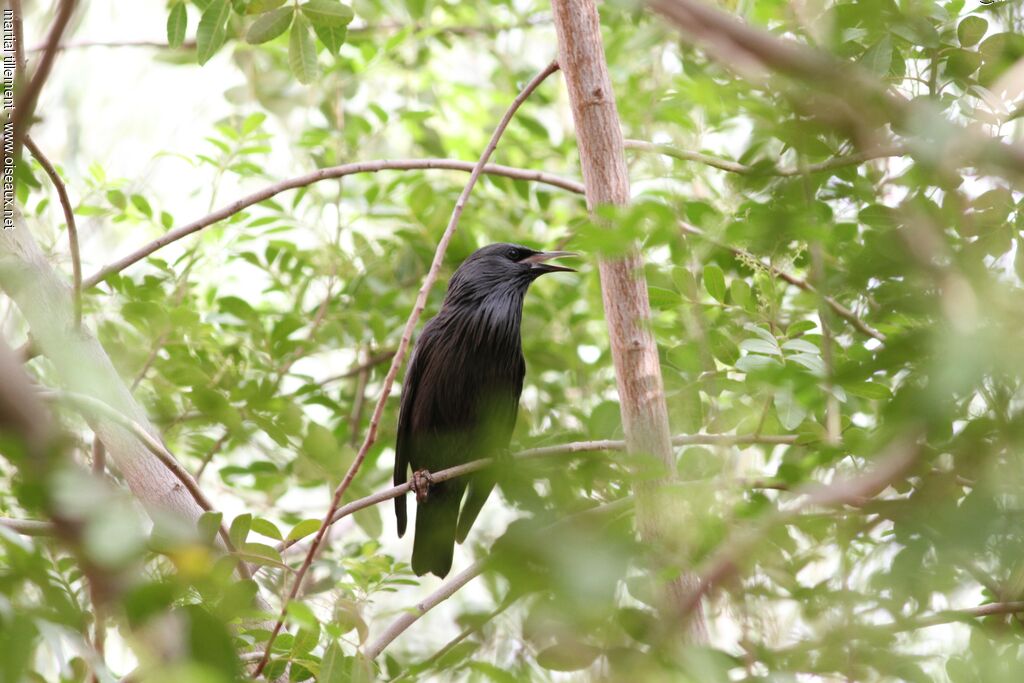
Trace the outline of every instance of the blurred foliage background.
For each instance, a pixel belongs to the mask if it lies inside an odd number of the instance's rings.
[[[335,525],[274,644],[267,676],[301,680],[1017,681],[1024,675],[1024,558],[1021,370],[1024,360],[1019,170],[974,161],[969,132],[1017,145],[1024,102],[1024,21],[1019,3],[912,0],[723,2],[721,8],[764,30],[832,54],[908,99],[912,114],[884,121],[840,78],[823,86],[769,73],[749,82],[715,50],[689,46],[664,19],[637,5],[617,0],[601,5],[603,39],[627,144],[634,203],[612,213],[613,231],[591,224],[581,195],[540,183],[486,175],[473,193],[447,257],[445,277],[478,246],[501,240],[583,253],[580,274],[537,282],[527,299],[522,333],[528,372],[514,449],[623,437],[595,262],[641,243],[674,435],[727,435],[678,440],[678,479],[671,488],[673,548],[649,548],[635,539],[630,491],[646,469],[614,450],[516,462],[516,497],[492,497],[454,568],[488,557],[485,574],[414,625],[373,661],[362,653],[377,634],[441,585],[409,571],[410,539],[396,540],[389,501]],[[277,611],[303,555],[278,544],[311,536],[366,432],[369,412],[465,175],[444,170],[391,170],[318,182],[259,202],[118,272],[84,292],[84,317],[176,457],[221,511],[191,525],[145,514],[115,471],[91,474],[93,436],[75,410],[57,401],[66,457],[40,471],[4,436],[0,469],[0,681],[243,681],[268,641],[267,615],[252,602],[258,592]],[[165,148],[158,136],[132,141],[175,178],[171,188],[109,175],[100,162],[74,154],[74,135],[88,135],[89,101],[71,97],[41,109],[38,137],[68,128],[67,159],[53,156],[71,192],[87,274],[167,231],[229,202],[292,175],[355,161],[431,157],[476,161],[501,114],[525,82],[557,54],[549,5],[536,2],[173,0],[159,16],[170,46],[107,48],[206,80],[213,64],[230,67],[222,91],[229,116],[203,123],[187,150]],[[564,84],[555,76],[530,97],[503,138],[493,162],[577,179],[578,157]],[[670,572],[730,570],[706,591],[707,642],[685,642],[659,615],[649,575],[666,557]],[[18,170],[18,204],[55,267],[71,272],[63,216],[46,174],[28,156]],[[390,485],[398,391],[388,402],[377,441],[344,500],[356,500]],[[26,324],[7,298],[0,298],[3,335],[13,347],[26,339]],[[26,2],[26,33],[41,42],[51,13],[46,3]],[[901,463],[874,491],[827,499],[891,464]],[[62,386],[52,363],[40,355],[24,366],[40,386]],[[213,543],[218,519],[228,526],[239,556],[226,556]],[[58,535],[27,535],[23,521],[51,517]],[[252,580],[232,573],[240,555],[256,569]],[[77,543],[65,543],[60,520],[72,520]],[[133,108],[132,83],[122,83],[124,108]],[[428,317],[444,296],[440,285],[428,300]],[[70,45],[60,63],[91,47]]]

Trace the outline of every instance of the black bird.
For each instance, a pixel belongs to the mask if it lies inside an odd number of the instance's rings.
[[[525,371],[520,332],[523,300],[529,285],[542,274],[573,269],[547,263],[551,259],[572,254],[565,252],[541,252],[519,245],[498,243],[481,248],[464,261],[452,277],[440,312],[424,326],[404,382],[397,433],[394,485],[405,484],[411,467],[418,506],[412,562],[413,569],[418,576],[431,572],[442,578],[450,571],[455,541],[463,542],[495,483],[485,472],[431,484],[428,474],[477,459],[499,455],[507,449],[516,419]],[[407,525],[406,499],[401,495],[395,499],[398,535],[403,536]]]

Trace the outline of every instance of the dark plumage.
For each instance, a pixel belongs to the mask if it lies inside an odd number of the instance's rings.
[[[398,423],[394,477],[395,486],[406,482],[411,468],[419,501],[411,566],[418,576],[431,572],[442,578],[450,571],[455,541],[463,542],[495,483],[485,472],[429,485],[429,491],[418,481],[421,470],[436,471],[481,458],[494,456],[507,449],[515,423],[525,370],[520,334],[523,300],[529,285],[543,273],[573,270],[545,262],[567,252],[541,252],[513,244],[494,244],[475,251],[453,274],[440,312],[426,324],[419,339],[405,379]],[[405,496],[394,499],[399,537],[404,534],[407,523]]]

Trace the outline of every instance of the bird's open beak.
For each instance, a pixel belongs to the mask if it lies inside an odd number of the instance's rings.
[[[549,261],[556,258],[571,256],[577,256],[575,252],[559,251],[552,251],[548,252],[542,252],[529,256],[522,260],[523,263],[531,263],[532,269],[540,271],[543,273],[560,271],[571,272],[577,272],[573,268],[547,263]]]

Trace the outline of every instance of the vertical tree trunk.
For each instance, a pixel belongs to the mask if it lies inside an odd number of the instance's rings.
[[[616,375],[623,426],[629,454],[635,457],[656,457],[664,467],[662,479],[637,486],[637,520],[642,539],[655,546],[663,545],[668,511],[658,491],[659,486],[672,478],[675,466],[657,347],[650,328],[651,315],[642,257],[636,250],[623,257],[599,262],[602,295]],[[592,211],[600,204],[626,205],[631,197],[624,153],[624,143],[601,40],[599,18],[594,0],[552,0],[553,15],[559,43],[559,62],[567,84],[576,131],[588,208]],[[669,583],[662,603],[669,613],[683,603],[689,591],[684,576]],[[691,615],[691,635],[703,640],[705,629],[701,613]]]

